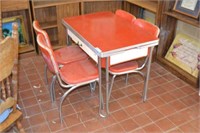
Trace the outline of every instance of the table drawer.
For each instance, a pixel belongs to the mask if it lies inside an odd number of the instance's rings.
[[[74,32],[73,34],[70,30],[67,30],[68,34],[75,43],[79,45],[79,47],[85,51],[95,62],[98,62],[98,58],[96,54],[84,43],[75,35],[74,36]]]
[[[144,48],[138,48],[125,51],[121,52],[118,54],[110,56],[110,65],[113,65],[128,61],[139,58],[146,56],[147,56],[148,50],[148,48],[146,47]]]

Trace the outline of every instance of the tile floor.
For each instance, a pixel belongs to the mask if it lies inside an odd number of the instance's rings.
[[[110,106],[110,110],[111,114],[106,118],[101,118],[98,114],[98,86],[94,93],[91,93],[88,86],[81,87],[70,94],[64,103],[63,109],[64,121],[61,125],[58,112],[58,104],[59,98],[63,91],[59,86],[57,82],[56,89],[57,102],[51,104],[48,87],[44,81],[44,63],[42,57],[31,53],[28,54],[24,54],[20,56],[19,77],[19,105],[22,107],[23,115],[22,123],[27,133],[37,133],[54,132],[58,133],[67,132],[99,132],[112,133],[120,132],[157,133],[165,132],[168,133],[200,133],[200,103],[197,89],[189,85],[166,70],[155,61],[152,65],[151,76],[148,93],[148,102],[143,103],[141,98],[142,94],[143,82],[142,78],[138,75],[130,75],[128,85],[125,85],[124,76],[117,77],[114,86],[111,97]],[[49,84],[51,75],[49,73]],[[105,92],[105,83],[103,89]]]

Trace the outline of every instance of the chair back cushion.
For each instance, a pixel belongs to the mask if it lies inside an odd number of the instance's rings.
[[[41,44],[45,45],[43,46],[46,46],[52,50],[53,50],[51,44],[49,37],[46,31],[42,30],[40,26],[38,21],[36,19],[33,23],[33,26],[35,31],[37,35],[42,34],[43,35],[46,42]],[[45,55],[44,51],[43,53],[42,51],[40,45],[39,47],[42,53],[43,58],[48,67],[48,68],[52,73],[56,73],[55,72],[50,59],[49,56]]]
[[[160,31],[158,27],[156,25],[152,24],[149,22],[143,19],[136,19],[133,23],[135,24],[133,25],[138,25],[140,27],[148,33],[156,37],[158,37]]]
[[[33,22],[33,27],[35,31],[35,32],[38,36],[38,34],[43,34],[43,36],[44,36],[46,41],[47,41],[46,45],[50,48],[52,49],[51,43],[48,35],[47,32],[42,29],[38,21],[36,20],[34,21]]]
[[[37,37],[37,42],[42,53],[46,63],[47,63],[47,64],[49,68],[52,72],[57,73],[59,69],[58,68],[58,64],[56,63],[54,54],[52,49],[49,48],[46,43],[47,43],[44,36],[42,35],[44,34],[38,34]]]
[[[128,12],[124,11],[125,10],[118,9],[118,11],[117,9],[115,13],[118,17],[119,16],[129,21],[133,21],[137,18],[136,17]]]

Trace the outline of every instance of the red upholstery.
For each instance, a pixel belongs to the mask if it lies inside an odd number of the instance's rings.
[[[122,17],[129,21],[133,21],[137,18],[136,17],[128,12],[127,12],[123,10],[120,9],[116,10],[115,14],[118,16]]]
[[[54,51],[55,58],[58,63],[60,64],[64,64],[75,61],[84,59],[88,58],[87,54],[86,54],[79,48],[80,47],[76,45],[72,45],[70,46],[64,47],[60,49]],[[42,30],[38,22],[38,21],[35,20],[33,23],[33,26],[36,32],[36,34],[43,34],[45,38],[46,42],[47,41],[46,45],[51,49],[52,49],[51,43],[48,35],[44,30]]]
[[[88,57],[81,48],[78,47],[80,46],[74,45],[70,45],[54,51],[54,53],[56,60],[58,64],[65,64],[71,62],[77,61],[78,60],[82,60],[88,58]]]
[[[156,37],[158,37],[160,31],[158,27],[143,19],[136,19],[133,23],[133,24],[138,26],[142,28],[142,30],[144,30],[148,33]]]
[[[60,75],[63,81],[69,84],[77,84],[83,82],[84,82],[98,78],[98,70],[94,63],[90,60],[83,60],[81,61],[80,61],[69,63],[61,68],[60,71]]]
[[[53,66],[55,72],[58,72],[62,80],[67,84],[79,84],[83,82],[86,82],[95,79],[99,78],[98,77],[98,70],[95,64],[90,60],[82,60],[74,62],[69,63],[65,65],[61,68],[59,70],[58,65],[57,63],[56,63],[54,54],[52,50],[46,46],[46,42],[43,35],[41,33],[37,38],[38,43],[41,50],[44,55],[50,59],[50,65]]]
[[[123,72],[126,71],[133,70],[137,68],[138,68],[138,63],[135,61],[130,61],[128,62],[122,63],[115,65],[112,66],[108,69],[111,71],[115,73]]]
[[[45,37],[44,38],[43,34],[39,34],[41,37],[39,39],[40,44],[39,42],[38,45],[41,51],[43,56],[45,59],[46,63],[48,63],[48,67],[50,67],[52,72],[55,73],[59,71],[58,65],[56,61],[54,59],[53,61],[55,62],[52,62],[51,56],[54,57],[55,57],[54,52],[53,53],[52,49],[50,49],[47,45],[47,43]]]

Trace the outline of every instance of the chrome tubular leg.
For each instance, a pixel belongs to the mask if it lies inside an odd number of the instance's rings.
[[[114,80],[116,76],[117,75],[113,75],[110,85],[109,93],[108,98],[108,102],[109,102],[111,94],[112,88],[113,88]]]
[[[94,83],[90,83],[90,88],[91,92],[94,92],[96,88],[96,82],[92,82]]]
[[[102,95],[98,97],[101,97],[100,106],[101,107],[103,107],[102,110],[104,109],[104,104],[103,97],[102,93],[99,95]],[[97,81],[98,83],[99,85],[99,81]],[[103,116],[102,115],[102,117],[103,117]]]
[[[50,88],[50,92],[51,102],[53,103],[54,102],[56,98],[55,97],[55,89],[54,88],[56,80],[56,76],[55,74],[52,78],[52,80]]]
[[[104,99],[103,101],[102,88],[102,80],[101,65],[101,59],[102,58],[98,57],[98,65],[99,79],[99,113],[100,117],[106,117],[105,113],[104,115],[103,113],[104,105],[103,103]]]
[[[108,57],[106,57],[106,112],[108,116],[109,112],[109,96],[108,98],[109,94],[109,78],[108,65],[109,64]]]
[[[67,46],[72,45],[72,41],[70,36],[67,36]]]
[[[73,87],[66,91],[61,98],[59,106],[59,114],[61,122],[61,125],[63,121],[62,114],[62,105],[64,100],[70,92],[77,88],[79,86],[73,86]]]
[[[145,76],[144,83],[144,88],[143,97],[143,101],[144,103],[147,99],[148,84],[150,77],[149,78],[150,75],[150,71],[151,65],[152,55],[154,47],[150,47],[150,53],[148,62],[147,67],[146,78]]]
[[[45,84],[49,84],[48,83],[47,70],[47,64],[45,64],[44,69],[44,74],[45,80]]]
[[[128,74],[127,72],[125,80],[126,84],[127,87],[128,81]]]

